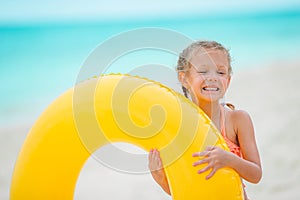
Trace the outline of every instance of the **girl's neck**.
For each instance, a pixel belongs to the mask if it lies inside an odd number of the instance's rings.
[[[204,103],[199,103],[198,105],[207,115],[214,123],[216,125],[218,125],[220,121],[220,106],[219,102],[202,102]]]

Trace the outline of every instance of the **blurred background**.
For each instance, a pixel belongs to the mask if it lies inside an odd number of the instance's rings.
[[[300,140],[296,129],[300,128],[296,120],[300,110],[300,98],[298,74],[299,70],[300,34],[300,2],[296,0],[262,0],[228,1],[216,0],[208,1],[185,0],[145,1],[129,0],[125,2],[120,0],[102,1],[65,0],[39,1],[32,0],[24,1],[19,0],[11,1],[0,0],[0,89],[1,94],[0,107],[0,199],[8,199],[10,183],[14,165],[19,151],[29,130],[39,116],[48,105],[61,94],[76,83],[77,76],[85,60],[92,51],[103,42],[121,33],[137,28],[154,27],[173,30],[195,40],[199,39],[216,40],[229,48],[233,59],[233,67],[234,75],[231,88],[226,99],[246,110],[250,113],[256,126],[256,135],[262,159],[264,171],[263,179],[258,185],[247,184],[248,195],[253,199],[300,199],[300,192],[296,190],[300,183],[300,159],[289,151],[299,152]],[[75,193],[75,199],[95,199],[99,198],[114,199],[170,199],[154,182],[149,175],[136,175],[122,174],[103,167],[91,157],[87,162],[80,175]],[[157,52],[153,53],[154,62],[147,51],[147,56],[133,55],[130,61],[137,60],[142,64],[159,63],[172,67],[176,66],[176,56],[155,56]],[[113,72],[126,72],[133,66],[127,61],[121,60],[116,64],[123,68],[115,67]],[[107,183],[108,178],[112,180],[112,184]]]

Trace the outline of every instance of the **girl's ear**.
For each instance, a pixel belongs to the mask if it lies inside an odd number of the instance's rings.
[[[179,72],[178,75],[179,80],[184,87],[188,89],[189,88],[188,85],[186,78],[186,73],[184,72]]]

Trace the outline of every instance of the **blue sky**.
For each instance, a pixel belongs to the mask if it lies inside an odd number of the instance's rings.
[[[123,19],[161,17],[170,17],[176,15],[201,14],[208,14],[213,12],[217,13],[222,12],[248,12],[262,10],[300,7],[300,0],[245,0],[241,1],[237,0],[182,0],[129,0],[125,1],[119,0],[52,0],[8,0],[0,0],[0,22],[10,23],[8,22],[44,21],[75,20],[101,20],[114,19],[118,20]]]

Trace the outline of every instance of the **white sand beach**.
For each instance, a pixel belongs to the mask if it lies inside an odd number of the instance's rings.
[[[263,200],[267,199],[278,200],[287,199],[292,200],[296,200],[300,199],[299,185],[300,183],[300,157],[297,152],[300,152],[300,123],[297,121],[300,114],[300,92],[298,89],[300,82],[299,76],[300,72],[300,62],[290,62],[284,62],[270,63],[266,66],[259,68],[242,70],[238,72],[234,73],[230,88],[225,99],[229,102],[233,103],[238,109],[242,109],[248,111],[252,117],[255,127],[257,141],[261,157],[263,168],[263,177],[260,183],[255,185],[246,183],[248,193],[250,198],[256,200]],[[125,200],[156,199],[172,199],[159,188],[150,175],[130,175],[117,172],[102,166],[91,157],[85,165],[80,175],[77,185],[75,195],[75,199],[79,200],[88,199],[121,199]],[[27,134],[34,121],[30,118],[24,122],[18,121],[0,127],[0,200],[5,200],[9,199],[9,190],[14,164],[17,158],[18,153]]]

